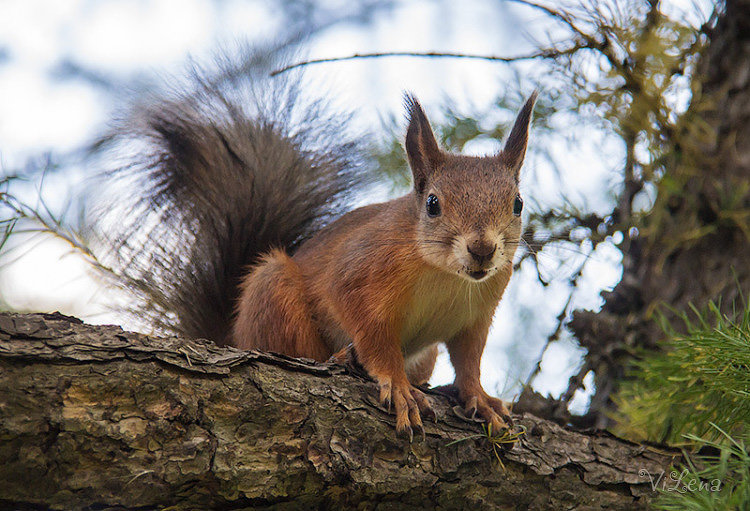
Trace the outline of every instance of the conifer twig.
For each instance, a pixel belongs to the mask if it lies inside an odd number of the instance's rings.
[[[495,55],[487,55],[469,54],[457,52],[428,52],[406,51],[359,53],[341,57],[332,57],[306,60],[297,62],[270,72],[270,76],[275,76],[300,67],[316,64],[346,61],[351,60],[390,57],[448,58],[454,58],[480,60],[509,63],[513,62],[543,58],[553,58],[573,53],[581,49],[581,45],[575,45],[565,49],[546,48],[532,53],[507,57]]]

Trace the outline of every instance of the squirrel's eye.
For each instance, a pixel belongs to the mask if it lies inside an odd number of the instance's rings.
[[[520,196],[521,195],[517,195],[514,202],[513,213],[516,216],[520,216],[523,208],[523,202]]]
[[[426,209],[428,216],[432,217],[436,217],[440,215],[441,211],[438,199],[434,194],[430,194],[427,199],[426,204]]]

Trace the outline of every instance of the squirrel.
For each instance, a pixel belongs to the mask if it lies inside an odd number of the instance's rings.
[[[450,154],[439,147],[423,108],[413,94],[404,96],[408,122],[404,144],[414,187],[401,198],[345,211],[370,181],[362,157],[365,150],[355,138],[347,138],[346,119],[326,114],[321,102],[302,100],[300,78],[268,79],[269,55],[249,52],[239,61],[223,59],[216,70],[194,69],[187,91],[174,90],[135,105],[128,117],[95,147],[137,147],[113,173],[137,188],[125,209],[137,212],[109,238],[114,267],[127,287],[138,292],[144,308],[179,334],[212,340],[244,350],[255,349],[324,361],[351,348],[358,361],[378,385],[380,403],[395,411],[397,432],[412,438],[415,430],[424,434],[422,417],[436,418],[428,397],[417,387],[428,382],[436,361],[438,343],[444,343],[455,371],[455,386],[467,413],[484,419],[495,432],[512,424],[508,407],[499,399],[488,395],[480,383],[480,363],[493,314],[511,277],[513,256],[520,241],[522,200],[518,186],[537,91],[524,104],[500,153],[483,157]]]

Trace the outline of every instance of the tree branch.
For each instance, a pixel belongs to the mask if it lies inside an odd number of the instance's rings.
[[[594,502],[609,509],[641,509],[654,497],[646,472],[655,477],[679,459],[678,453],[630,443],[603,432],[576,432],[526,414],[514,419],[527,432],[515,446],[500,453],[500,464],[479,424],[463,418],[449,394],[428,390],[440,420],[426,425],[426,440],[411,444],[395,435],[393,416],[377,404],[375,384],[340,366],[257,352],[218,347],[207,341],[149,337],[110,326],[90,326],[59,314],[4,314],[0,314],[0,485],[0,508],[125,509],[171,506],[176,509],[253,507],[285,503],[296,509],[336,505],[367,507],[385,501],[422,509],[506,509],[508,505],[528,509],[582,509]]]
[[[480,60],[502,62],[506,63],[543,58],[553,58],[573,53],[579,50],[579,46],[575,45],[566,49],[556,49],[552,48],[540,50],[529,54],[507,57],[492,55],[481,55],[452,52],[416,52],[412,51],[392,52],[356,53],[352,55],[341,57],[320,58],[297,62],[271,72],[269,76],[275,76],[280,74],[300,67],[317,64],[346,61],[351,60],[390,57],[409,57],[432,58],[454,58]]]

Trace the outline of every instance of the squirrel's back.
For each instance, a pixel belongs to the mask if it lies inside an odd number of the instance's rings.
[[[341,213],[368,178],[361,159],[366,152],[347,126],[348,116],[330,114],[322,101],[301,95],[302,83],[299,74],[270,78],[268,73],[281,63],[271,52],[244,50],[235,59],[219,58],[211,69],[192,67],[189,80],[164,92],[139,98],[109,135],[94,145],[95,154],[104,151],[109,161],[121,161],[108,175],[115,176],[116,188],[128,187],[126,201],[120,188],[116,204],[98,210],[107,254],[103,259],[123,286],[135,292],[138,299],[132,310],[140,319],[168,332],[226,343],[242,276],[261,255],[276,247],[291,253],[310,235]]]

